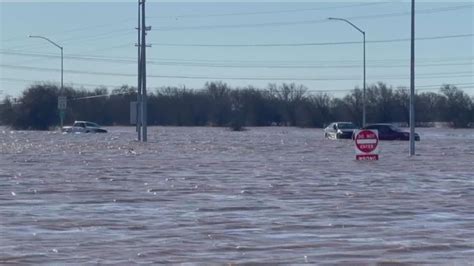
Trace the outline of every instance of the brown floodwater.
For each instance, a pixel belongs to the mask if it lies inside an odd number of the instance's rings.
[[[272,128],[251,128],[244,132],[231,132],[223,128],[149,127],[149,142],[145,144],[134,141],[136,136],[133,127],[111,127],[108,134],[62,134],[57,132],[15,131],[0,127],[0,264],[131,263],[266,263],[294,264],[307,263],[374,263],[395,262],[421,264],[470,264],[474,258],[474,130],[434,129],[417,129],[422,139],[417,144],[417,156],[408,157],[408,141],[380,142],[380,160],[375,162],[357,162],[352,140],[324,140],[322,129]]]

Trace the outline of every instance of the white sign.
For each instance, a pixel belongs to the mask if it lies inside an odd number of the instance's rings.
[[[370,161],[379,159],[378,152],[378,141],[379,143],[378,134],[378,130],[360,130],[355,132],[355,136],[354,138],[356,154],[356,160],[370,160]]]
[[[65,96],[58,96],[58,109],[61,110],[66,110],[67,106],[67,97]]]

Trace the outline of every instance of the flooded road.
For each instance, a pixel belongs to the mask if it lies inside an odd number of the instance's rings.
[[[252,128],[244,132],[230,132],[222,128],[193,128],[153,127],[149,129],[149,144],[136,143],[134,128],[111,127],[108,134],[62,134],[55,132],[12,132],[0,127],[0,263],[123,263],[293,263],[379,263],[383,262],[465,264],[474,261],[474,130],[432,129],[417,129],[422,139],[417,144],[417,156],[408,158],[408,142],[381,142],[379,162],[356,162],[352,140],[325,140],[321,129],[275,128]]]

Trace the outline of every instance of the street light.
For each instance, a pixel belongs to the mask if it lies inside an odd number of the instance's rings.
[[[411,45],[410,79],[410,102],[409,100],[410,106],[409,112],[410,132],[409,139],[410,143],[409,150],[409,156],[415,156],[415,0],[412,0],[411,3]]]
[[[61,50],[61,82],[60,93],[62,96],[63,92],[63,47],[54,42],[46,37],[33,35],[30,35],[27,37],[32,38],[36,38],[43,39],[47,41],[57,47]],[[62,110],[61,109],[60,118],[61,128],[63,127],[63,123],[64,115]]]
[[[366,126],[366,57],[365,48],[366,44],[365,37],[365,32],[355,25],[348,20],[343,18],[339,18],[329,17],[328,20],[336,20],[343,21],[347,23],[353,27],[361,33],[362,33],[363,37],[363,109],[362,126]]]

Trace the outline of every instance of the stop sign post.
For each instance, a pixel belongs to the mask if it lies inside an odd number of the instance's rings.
[[[362,130],[355,132],[354,138],[356,154],[356,160],[367,160],[371,161],[379,159],[378,152],[378,141],[379,143],[378,134],[378,130]]]

